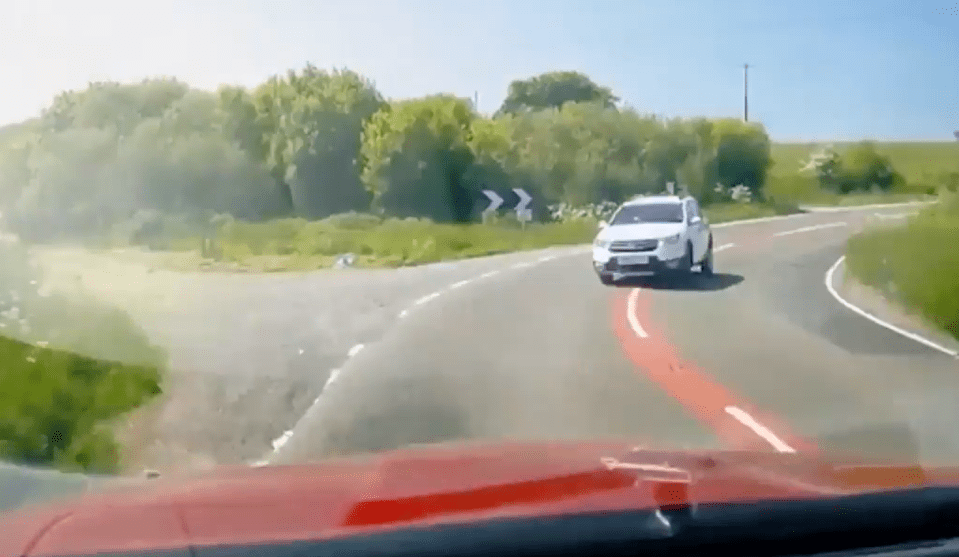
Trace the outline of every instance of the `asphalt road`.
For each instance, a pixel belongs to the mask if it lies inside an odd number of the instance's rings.
[[[959,462],[959,362],[876,324],[842,306],[826,288],[825,275],[842,253],[846,237],[876,213],[895,214],[910,210],[898,207],[823,213],[715,228],[717,277],[669,284],[657,280],[605,288],[593,273],[586,249],[508,264],[461,280],[419,300],[377,342],[367,345],[338,370],[296,425],[278,443],[270,463],[302,462],[342,454],[389,449],[410,444],[486,438],[539,439],[624,438],[665,448],[762,448],[784,452],[845,453],[895,461]]]
[[[68,293],[77,290],[124,310],[167,355],[170,372],[163,397],[154,411],[154,430],[139,433],[143,446],[134,446],[132,472],[145,467],[167,474],[188,473],[220,464],[241,464],[258,460],[305,414],[330,378],[359,346],[373,346],[390,330],[402,321],[399,314],[418,300],[459,281],[551,254],[567,254],[571,248],[557,248],[535,253],[519,253],[399,269],[353,269],[292,273],[258,274],[181,273],[150,269],[139,260],[69,247],[36,249],[34,254],[48,288]]]

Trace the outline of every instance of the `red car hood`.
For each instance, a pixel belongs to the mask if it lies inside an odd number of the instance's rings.
[[[223,468],[201,477],[157,479],[139,488],[94,494],[56,505],[20,509],[0,516],[0,555],[79,555],[99,552],[188,547],[198,545],[325,538],[420,524],[580,512],[662,507],[691,501],[696,503],[794,498],[819,498],[872,490],[938,484],[959,484],[959,468],[925,470],[915,466],[872,466],[852,461],[822,461],[795,454],[744,452],[676,452],[641,449],[618,441],[583,443],[511,443],[428,446],[316,464],[254,468]]]

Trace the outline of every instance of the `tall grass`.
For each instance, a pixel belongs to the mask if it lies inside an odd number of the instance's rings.
[[[500,216],[482,224],[443,224],[424,219],[396,219],[356,213],[336,215],[323,220],[283,219],[257,223],[229,220],[217,231],[213,258],[253,271],[309,270],[333,266],[340,256],[353,254],[353,266],[390,268],[557,246],[589,243],[595,237],[599,220],[606,218],[615,205],[601,204],[587,207],[562,207],[555,210],[551,222],[520,224],[514,217]],[[710,221],[716,223],[734,220],[793,213],[798,210],[793,206],[764,203],[729,203],[710,206],[705,209]],[[149,239],[149,244],[167,249],[193,250],[201,243],[198,236],[169,235]]]
[[[161,374],[166,359],[159,349],[151,345],[144,334],[123,312],[85,297],[68,297],[44,291],[40,273],[30,265],[27,248],[14,239],[6,236],[0,245],[0,286],[0,460],[55,467],[67,471],[115,472],[123,455],[114,435],[114,421],[160,393]]]
[[[959,195],[953,192],[942,192],[939,203],[922,211],[903,225],[866,231],[850,238],[847,247],[847,264],[851,273],[862,282],[877,288],[902,303],[913,308],[934,324],[959,339]]]

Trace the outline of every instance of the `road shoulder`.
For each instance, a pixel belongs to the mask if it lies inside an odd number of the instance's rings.
[[[832,284],[836,294],[846,302],[867,313],[880,321],[927,340],[954,353],[959,353],[959,342],[924,318],[915,310],[893,299],[876,288],[863,284],[850,273],[843,261],[836,266],[832,279]]]

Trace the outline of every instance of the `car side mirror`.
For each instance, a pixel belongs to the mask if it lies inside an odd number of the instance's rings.
[[[608,223],[604,220],[601,220],[598,224],[598,228],[601,230],[606,228],[608,227]]]
[[[698,216],[694,216],[690,219],[690,223],[693,224],[698,224],[702,222],[702,218]]]

